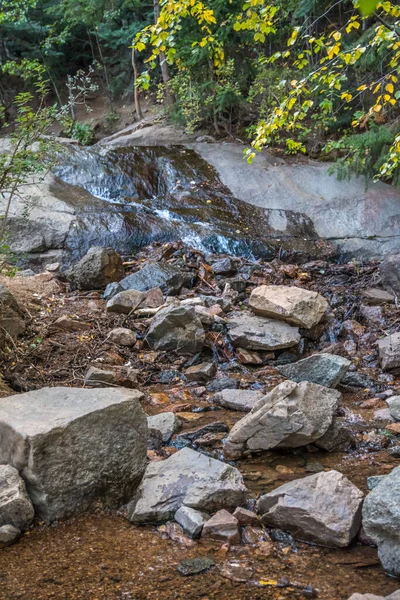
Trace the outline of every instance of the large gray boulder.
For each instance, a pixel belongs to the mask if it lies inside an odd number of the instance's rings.
[[[378,340],[378,346],[379,356],[382,368],[387,371],[397,369],[400,367],[400,332],[397,332],[385,337],[385,338]]]
[[[251,294],[249,302],[250,306],[255,313],[267,317],[276,318],[307,329],[311,328],[319,323],[327,310],[329,306],[326,300],[318,293],[293,286],[264,285],[254,289]]]
[[[290,532],[294,537],[303,541],[313,542],[327,546],[347,547],[361,528],[361,508],[363,497],[363,493],[338,471],[332,470],[328,472],[321,472],[283,485],[268,494],[261,496],[257,504],[257,511],[261,516],[262,522],[267,525]]]
[[[234,346],[254,350],[260,350],[271,351],[288,348],[297,345],[300,341],[301,337],[297,327],[294,327],[281,321],[253,315],[244,312],[242,313],[235,313],[230,316],[228,327],[229,332],[229,336]]]
[[[30,499],[26,491],[25,483],[21,478],[17,470],[9,465],[0,465],[0,527],[4,525],[12,525],[23,531],[27,529],[33,521],[34,515],[34,510]]]
[[[182,506],[213,512],[222,508],[234,508],[243,503],[246,497],[246,491],[241,474],[236,468],[197,452],[189,448],[184,448],[164,461],[149,463],[145,475],[134,499],[127,505],[127,516],[134,523],[155,523],[169,520],[173,518],[177,510]]]
[[[12,293],[7,289],[4,285],[0,284],[0,343],[3,334],[6,333],[12,337],[16,337],[24,332],[25,329],[24,314]]]
[[[395,469],[383,479],[379,483],[368,495],[365,500],[363,508],[363,527],[367,536],[371,538],[378,546],[378,554],[384,569],[392,574],[400,576],[400,466]]]
[[[119,254],[111,248],[95,247],[91,247],[88,251],[86,255],[67,272],[67,278],[77,289],[84,290],[102,289],[109,284],[118,281],[123,278],[125,273],[122,260]]]
[[[148,430],[146,417],[140,405],[143,394],[137,391],[122,388],[106,389],[82,389],[57,387],[47,388],[5,398],[0,402],[0,464],[11,465],[20,472],[37,513],[47,523],[83,512],[94,502],[100,500],[107,506],[117,507],[131,497],[140,481],[146,466],[146,451]]]
[[[181,355],[193,355],[202,350],[204,344],[205,336],[204,330],[202,324],[193,307],[171,305],[159,311],[153,319],[147,334],[146,338],[149,344],[157,350],[164,351],[175,351]]]
[[[382,283],[386,290],[395,296],[400,297],[400,253],[387,256],[380,266],[379,269],[381,277]]]
[[[134,290],[142,292],[146,292],[153,288],[160,288],[165,295],[173,295],[178,294],[184,283],[184,278],[180,269],[168,264],[155,262],[156,263],[149,263],[144,266],[137,272],[122,279],[117,286],[108,286],[105,291],[104,296],[108,299],[125,290]]]
[[[335,355],[322,353],[316,354],[291,364],[278,366],[276,367],[277,371],[289,379],[296,382],[307,381],[327,387],[334,388],[338,385],[345,375],[351,363],[348,359]]]
[[[235,424],[228,435],[224,450],[226,456],[230,458],[238,458],[251,452],[257,452],[274,448],[293,448],[305,446],[316,441],[324,435],[330,426],[341,399],[341,393],[309,382],[295,383],[287,380],[279,385],[255,404],[250,413]]]

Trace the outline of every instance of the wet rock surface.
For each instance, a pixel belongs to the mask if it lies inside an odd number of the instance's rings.
[[[348,359],[330,354],[324,354],[323,353],[308,357],[293,364],[278,366],[277,371],[291,380],[296,382],[307,381],[327,387],[336,388],[345,375],[351,363]]]

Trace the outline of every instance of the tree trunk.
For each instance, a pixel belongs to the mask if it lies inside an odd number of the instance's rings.
[[[170,106],[174,103],[174,98],[170,88],[169,80],[170,82],[169,67],[167,61],[166,56],[164,52],[159,52],[159,58],[160,64],[162,77],[165,88],[165,94],[166,104]],[[154,12],[155,24],[158,20],[160,15],[160,5],[159,0],[154,0]]]
[[[136,81],[137,81],[139,75],[138,74],[137,64],[135,58],[135,51],[133,45],[132,48],[132,55],[131,53],[132,61],[132,65],[134,76],[134,100],[137,117],[140,121],[143,117],[143,114],[141,108],[139,95],[139,91],[136,85]]]

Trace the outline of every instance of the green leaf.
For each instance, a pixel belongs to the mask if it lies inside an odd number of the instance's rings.
[[[363,16],[368,16],[372,14],[375,10],[378,3],[378,1],[376,0],[359,0],[359,9]]]

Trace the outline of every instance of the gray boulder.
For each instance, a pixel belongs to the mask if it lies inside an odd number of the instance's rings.
[[[253,315],[246,313],[235,313],[230,317],[228,326],[229,336],[234,346],[252,350],[262,350],[271,351],[288,348],[297,345],[300,341],[301,337],[297,328],[281,321]]]
[[[196,539],[200,537],[204,524],[209,517],[208,515],[192,508],[183,506],[175,513],[174,519],[191,538]]]
[[[17,470],[9,465],[0,465],[0,527],[4,525],[12,525],[20,530],[26,530],[32,523],[34,516],[34,510],[30,499],[26,491],[25,483],[21,478]]]
[[[135,345],[137,340],[136,333],[132,330],[127,328],[121,327],[113,329],[108,335],[106,339],[118,345],[122,346],[131,347]]]
[[[400,467],[397,467],[381,481],[368,495],[365,500],[363,508],[363,525],[366,535],[372,539],[377,545],[378,549],[378,554],[384,569],[393,575],[400,576]]]
[[[217,365],[213,362],[206,362],[194,365],[185,370],[184,374],[189,381],[204,383],[208,381],[213,378],[216,374],[217,370]]]
[[[149,344],[157,350],[166,351],[175,351],[181,355],[193,355],[202,350],[204,344],[205,336],[204,330],[201,322],[195,312],[195,308],[188,306],[179,306],[171,305],[159,311],[152,321],[146,337]]]
[[[210,538],[221,542],[236,543],[240,543],[240,539],[239,524],[238,520],[225,509],[221,509],[207,521],[204,525],[202,533],[202,538]]]
[[[111,312],[119,314],[129,314],[140,308],[157,308],[163,304],[164,300],[162,292],[159,288],[153,288],[147,292],[142,292],[135,290],[126,290],[119,293],[112,297],[107,303],[107,312]]]
[[[304,446],[314,442],[323,436],[331,424],[341,398],[341,393],[309,382],[296,383],[289,381],[285,381],[274,389],[255,404],[250,413],[235,424],[229,434],[224,449],[225,455],[230,458],[237,458],[251,452],[257,452],[274,448],[294,448]]]
[[[224,389],[212,396],[211,400],[213,403],[228,409],[245,412],[249,412],[259,400],[265,396],[264,391],[254,390]]]
[[[400,396],[392,396],[386,400],[388,405],[389,405],[390,414],[396,421],[400,421]]]
[[[399,590],[388,596],[384,597],[369,593],[363,594],[356,593],[351,596],[348,600],[400,600],[400,590]]]
[[[379,269],[383,286],[387,291],[396,296],[400,298],[400,253],[396,254],[390,255],[381,263]]]
[[[356,439],[346,425],[345,420],[334,416],[332,423],[324,435],[315,442],[315,446],[328,452],[345,452],[356,446]]]
[[[25,331],[24,313],[22,311],[16,300],[9,290],[4,285],[0,284],[0,341],[3,334],[5,332],[12,337],[16,337]]]
[[[168,264],[155,262],[157,263],[148,263],[137,272],[122,279],[117,286],[112,286],[107,287],[104,293],[104,297],[108,299],[125,290],[134,290],[142,292],[146,292],[153,288],[160,288],[165,295],[173,295],[178,294],[184,283],[184,278],[180,269]]]
[[[383,370],[391,370],[396,369],[400,367],[400,332],[396,332],[378,341],[378,348],[381,365]]]
[[[127,517],[134,523],[156,523],[172,519],[179,508],[185,506],[203,511],[212,512],[222,508],[233,508],[243,503],[246,497],[246,491],[241,474],[236,468],[197,452],[189,448],[184,448],[164,461],[150,463],[135,497],[127,506]]]
[[[261,516],[263,524],[290,532],[295,538],[328,546],[347,547],[361,528],[361,508],[363,497],[363,493],[338,471],[333,470],[328,472],[321,472],[283,485],[268,494],[261,496],[257,504],[257,511]]]
[[[172,437],[179,429],[181,424],[179,418],[172,412],[165,412],[157,415],[147,417],[147,419],[149,430],[158,430],[161,434],[163,443],[169,442]]]
[[[67,278],[77,289],[84,290],[101,289],[113,282],[118,281],[123,278],[125,273],[122,260],[119,254],[111,248],[93,247],[88,250],[86,255],[67,272]]]
[[[12,545],[18,541],[21,535],[21,531],[16,527],[9,524],[7,525],[0,526],[0,548],[4,548]]]
[[[338,385],[345,375],[351,363],[348,359],[332,354],[323,353],[321,354],[316,354],[291,364],[278,366],[276,367],[277,371],[289,379],[296,382],[307,381],[327,387],[334,388]]]
[[[146,417],[140,405],[143,394],[137,391],[122,388],[106,389],[82,389],[57,387],[38,390],[2,399],[0,406],[0,464],[11,465],[20,472],[37,513],[47,523],[83,512],[94,502],[100,500],[107,506],[118,507],[134,493],[146,467],[146,450],[148,431]]]

